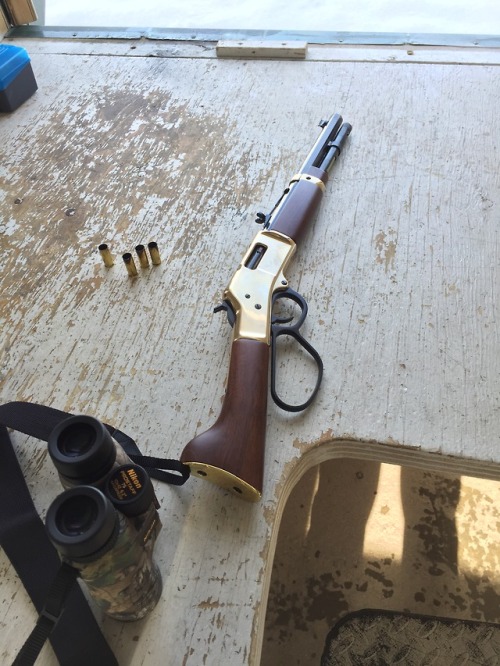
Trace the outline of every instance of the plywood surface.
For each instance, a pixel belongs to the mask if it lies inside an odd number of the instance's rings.
[[[212,309],[256,231],[254,213],[270,209],[317,137],[316,122],[338,110],[355,127],[330,182],[322,209],[289,274],[290,283],[311,304],[304,332],[324,357],[325,377],[321,393],[308,413],[290,417],[270,404],[263,500],[252,506],[194,479],[181,489],[157,485],[164,527],[156,550],[164,575],[164,595],[155,613],[136,627],[103,620],[104,630],[121,664],[258,664],[274,543],[286,494],[305,469],[321,459],[343,456],[415,461],[439,468],[450,464],[469,473],[500,478],[498,312],[500,175],[498,169],[499,119],[497,105],[500,69],[494,65],[440,64],[327,59],[310,57],[305,62],[221,60],[196,54],[191,44],[165,50],[163,45],[115,43],[104,52],[100,45],[27,41],[40,91],[15,114],[0,118],[1,400],[33,400],[78,413],[91,413],[131,434],[146,453],[176,458],[193,435],[211,425],[221,406],[228,361],[229,327]],[[23,624],[35,618],[22,588],[4,557],[0,613],[3,653],[8,660],[24,640]],[[16,434],[13,439],[41,514],[60,489],[43,444]],[[164,262],[131,281],[120,262],[105,270],[96,247],[106,241],[117,256],[148,240],[157,240]],[[285,385],[302,386],[303,369],[282,359]],[[49,648],[40,663],[54,664]]]
[[[500,632],[500,534],[498,530],[500,495],[500,482],[357,459],[345,459],[325,462],[308,470],[292,490],[282,516],[272,571],[261,666],[319,664],[330,632],[347,614],[365,609],[402,612],[434,617],[496,624]],[[387,655],[387,645],[369,635],[354,644],[370,663],[369,655],[376,655],[388,664],[398,663]],[[444,656],[436,657],[436,646],[425,631],[426,644],[420,646],[423,663],[445,664]],[[409,634],[394,624],[394,640],[399,643],[401,663],[410,665],[412,661],[407,656]],[[331,654],[331,663],[346,663],[347,640],[341,645],[335,641],[336,652]],[[490,663],[479,653],[473,655],[478,664]],[[454,664],[461,663],[458,655],[454,661],[450,650],[445,656]],[[488,643],[478,637],[480,646],[486,648]],[[462,663],[469,663],[463,654]]]

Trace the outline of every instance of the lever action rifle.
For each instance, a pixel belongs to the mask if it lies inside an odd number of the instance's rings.
[[[299,171],[292,179],[269,215],[258,213],[256,221],[264,224],[263,229],[258,232],[223,295],[223,302],[214,311],[225,310],[233,331],[227,388],[220,415],[212,427],[190,441],[184,449],[180,459],[189,467],[192,474],[209,480],[249,501],[259,501],[262,489],[267,409],[269,362],[271,356],[271,395],[279,406],[290,411],[299,411],[309,406],[316,394],[321,381],[323,366],[318,353],[301,335],[299,330],[307,314],[307,305],[303,297],[288,287],[284,273],[299,243],[313,219],[323,195],[329,172],[352,128],[336,113],[330,120],[321,122],[322,132]],[[281,335],[288,335],[294,338],[316,362],[318,372],[316,385],[308,400],[300,405],[288,405],[276,394],[275,379],[276,339]],[[273,308],[278,299],[289,299],[299,306],[301,313],[297,321],[286,327],[295,318],[273,315]]]

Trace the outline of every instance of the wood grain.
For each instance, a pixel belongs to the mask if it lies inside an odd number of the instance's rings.
[[[180,460],[186,464],[201,463],[230,474],[243,481],[261,494],[262,490],[267,413],[268,378],[270,347],[264,342],[241,338],[233,341],[231,348],[231,356],[226,391],[220,414],[213,426],[190,441],[181,453]],[[239,485],[229,484],[237,493],[244,494]],[[203,476],[207,477],[207,471],[198,470]],[[212,473],[208,472],[209,481]]]
[[[308,228],[312,226],[314,219],[322,198],[322,190],[315,184],[306,180],[299,180],[293,187],[291,192],[277,211],[270,226],[270,229],[284,234],[298,244],[306,234]],[[323,175],[323,180],[327,181],[327,173],[311,167],[310,172],[318,172]]]

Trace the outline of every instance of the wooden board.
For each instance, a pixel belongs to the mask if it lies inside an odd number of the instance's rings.
[[[241,58],[251,59],[256,58],[300,59],[305,58],[307,51],[307,43],[295,41],[282,41],[248,40],[243,41],[231,40],[222,40],[217,43],[216,52],[218,57]]]
[[[121,664],[165,663],[189,666],[259,664],[267,592],[279,519],[290,488],[308,467],[330,457],[365,457],[500,478],[498,314],[500,181],[495,139],[500,130],[497,103],[500,69],[493,65],[458,64],[374,61],[328,58],[328,48],[303,62],[215,59],[215,46],[114,43],[43,42],[17,41],[29,50],[39,90],[16,114],[1,117],[0,170],[1,316],[0,363],[2,401],[24,399],[99,417],[131,434],[147,453],[176,458],[193,435],[212,424],[220,408],[227,370],[230,329],[212,310],[256,231],[254,213],[270,209],[318,135],[316,122],[338,110],[354,127],[348,146],[334,169],[322,209],[287,277],[311,304],[304,332],[325,359],[325,377],[321,392],[309,412],[293,417],[270,405],[263,500],[259,505],[248,505],[194,478],[182,489],[157,485],[164,526],[156,551],[164,576],[164,595],[156,611],[139,628],[103,619],[103,628]],[[5,659],[12,659],[35,615],[8,561],[3,557],[1,632]],[[16,434],[13,439],[41,515],[60,489],[55,472],[41,443]],[[96,248],[107,241],[116,256],[149,239],[158,241],[163,263],[130,281],[120,263],[106,270]],[[283,384],[302,387],[303,368],[282,359]],[[39,663],[55,663],[48,647]]]
[[[11,19],[12,25],[19,25],[31,23],[37,20],[37,13],[33,4],[32,0],[4,0],[3,4],[4,4]]]
[[[293,488],[283,511],[274,558],[268,601],[261,666],[319,664],[333,627],[348,614],[366,609],[393,611],[468,621],[496,623],[500,632],[500,534],[498,530],[500,482],[446,472],[380,463],[371,460],[343,458],[329,459],[308,470]],[[402,656],[409,647],[407,634],[393,630],[401,643]],[[434,657],[435,645],[431,641],[426,644],[427,661]],[[335,654],[341,665],[347,655],[337,645]],[[476,656],[476,661],[487,664],[487,660]],[[394,663],[384,653],[385,663]],[[405,654],[402,663],[411,665]],[[378,654],[377,646],[371,643],[372,650]],[[444,660],[435,658],[440,666]]]
[[[1,5],[0,6],[0,41],[1,41],[10,28],[10,22]]]

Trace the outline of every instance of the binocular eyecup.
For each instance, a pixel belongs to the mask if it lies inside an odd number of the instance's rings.
[[[119,520],[118,513],[109,499],[97,488],[90,486],[79,486],[65,491],[56,498],[49,507],[46,518],[46,528],[50,540],[61,555],[72,560],[98,559],[112,548],[118,535],[119,527]]]
[[[110,434],[104,425],[98,420],[85,414],[67,418],[60,422],[51,432],[48,441],[49,454],[55,466],[60,474],[69,479],[77,480],[81,483],[90,482],[94,479],[107,473],[114,464],[116,457],[116,446]]]
[[[118,519],[117,510],[127,517],[136,517],[146,513],[153,503],[157,509],[158,504],[151,480],[145,469],[135,464],[119,466],[109,474],[104,485],[104,492],[93,486],[80,485],[65,491],[51,504],[47,513],[46,526],[51,540],[61,555],[73,558],[86,558],[96,554],[100,555],[113,545],[113,539],[118,528]]]
[[[70,417],[60,422],[51,432],[48,441],[48,450],[65,490],[53,501],[48,510],[45,523],[48,536],[64,562],[77,570],[80,578],[87,586],[89,593],[105,614],[121,621],[134,621],[142,618],[154,608],[161,596],[162,586],[161,574],[153,557],[153,548],[162,526],[157,511],[159,506],[150,477],[144,468],[133,463],[121,445],[113,438],[105,425],[93,417],[83,415]]]

